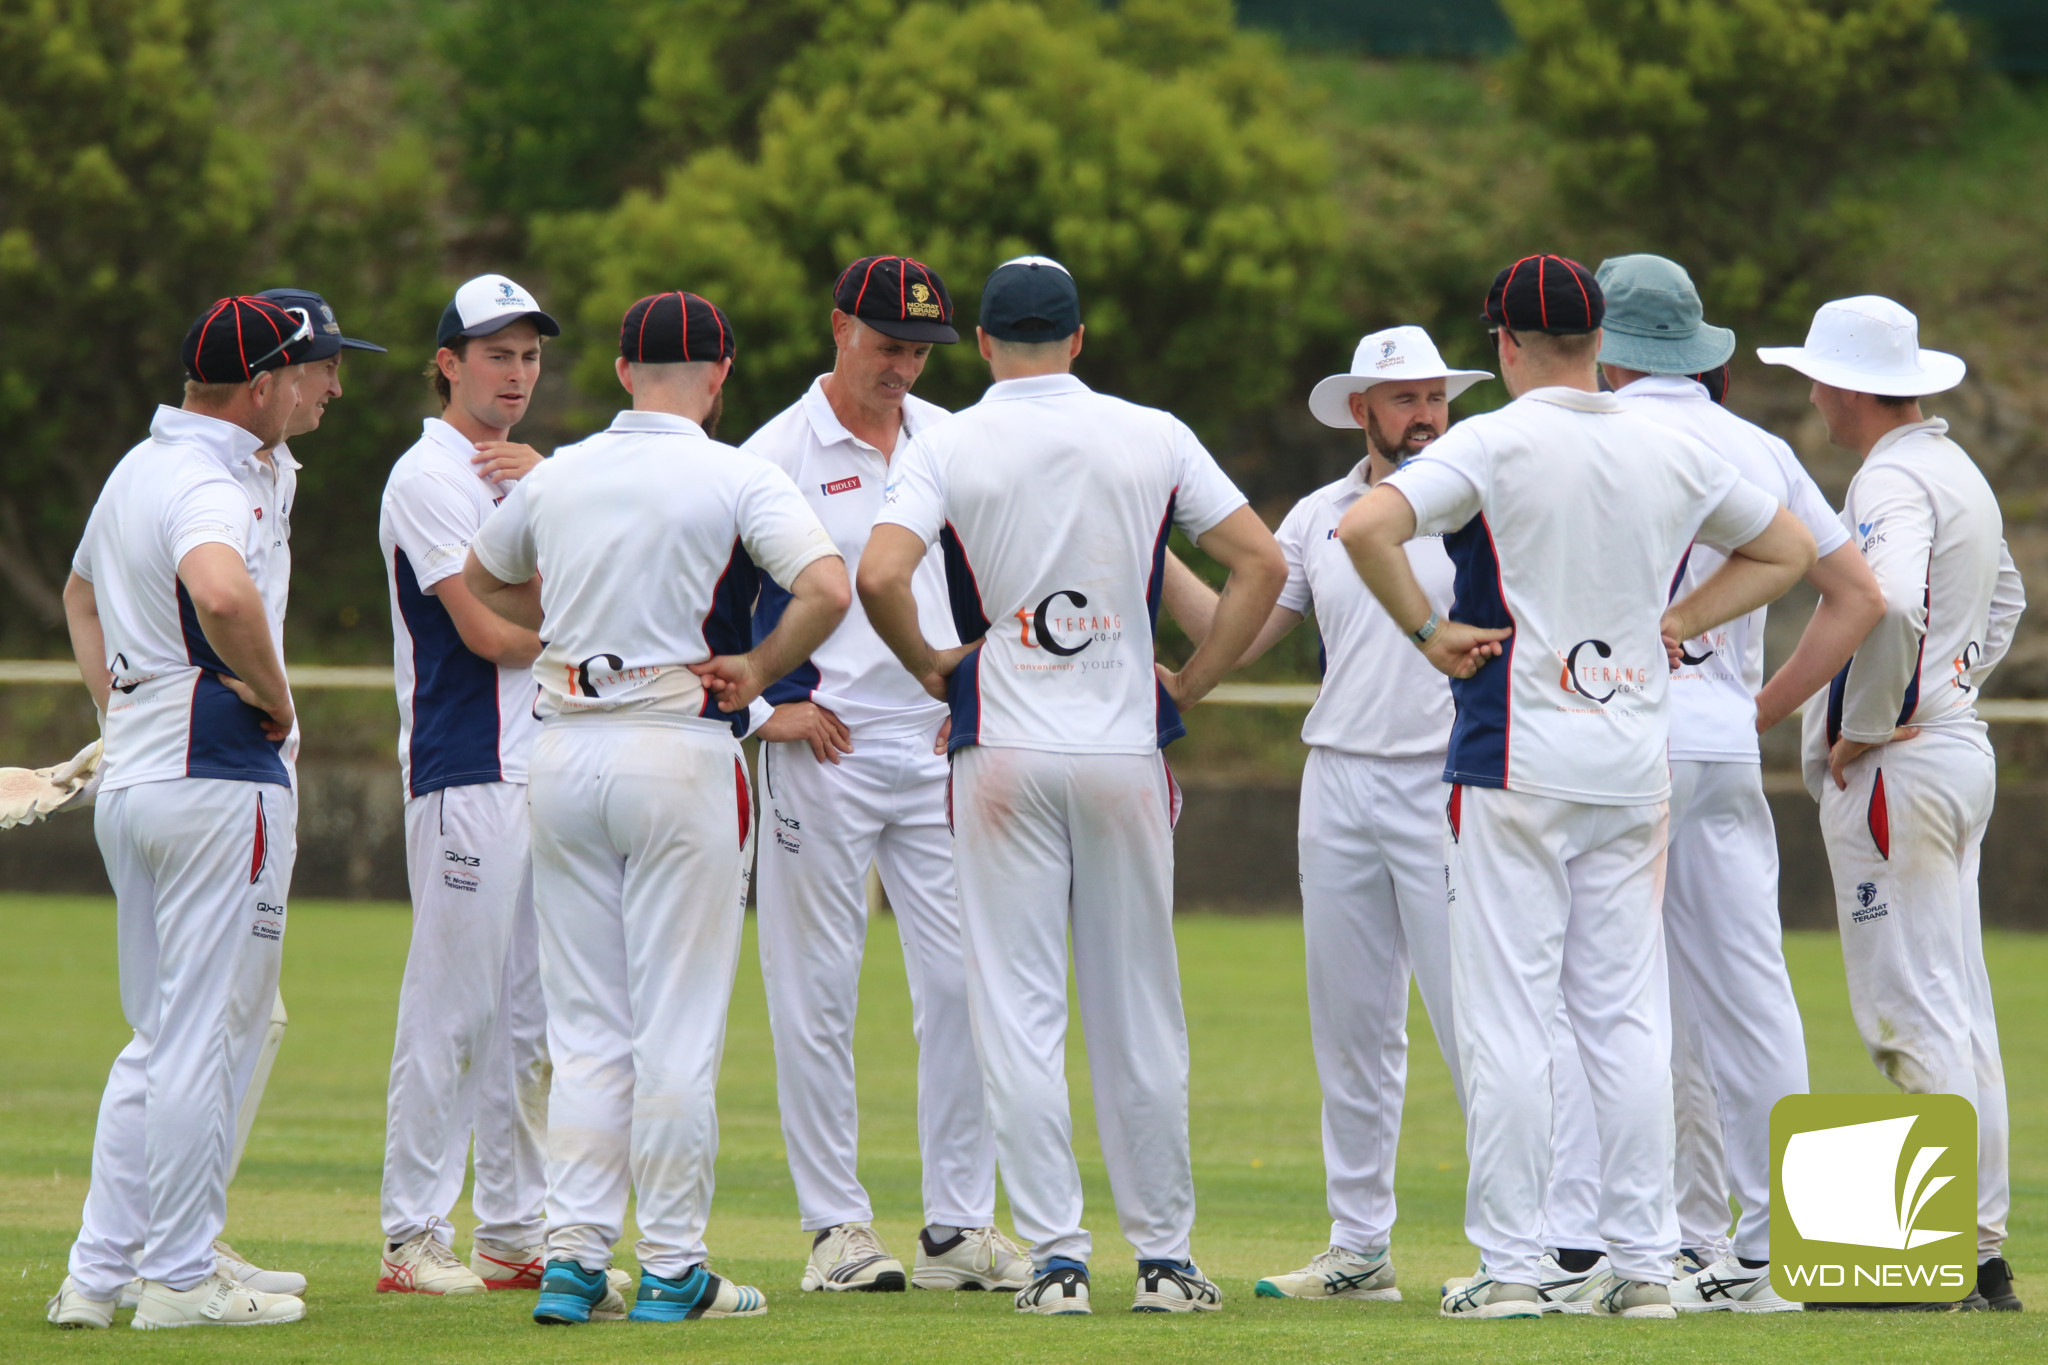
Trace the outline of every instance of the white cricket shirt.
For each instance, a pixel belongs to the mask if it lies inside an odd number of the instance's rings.
[[[1894,429],[1878,441],[1851,482],[1840,520],[1854,535],[1886,598],[1887,612],[1826,690],[1825,704],[1808,704],[1803,721],[1803,766],[1809,788],[1818,797],[1830,747],[1838,737],[1869,744],[1887,742],[1895,726],[1908,724],[1967,736],[1989,753],[1989,739],[1973,708],[1984,681],[2006,652],[2025,604],[2024,586],[2002,539],[2002,513],[1990,486],[1964,450],[1948,437],[1945,420],[1932,419]]]
[[[560,450],[519,482],[478,533],[471,546],[483,568],[504,582],[521,582],[541,574],[543,651],[532,670],[541,687],[536,709],[543,715],[636,708],[710,719],[745,735],[750,713],[725,714],[686,665],[752,648],[751,614],[762,572],[790,584],[809,563],[838,552],[786,475],[766,462],[709,438],[694,420],[660,412],[624,411],[604,431]]]
[[[201,414],[161,405],[152,420],[150,437],[129,451],[111,473],[92,511],[71,568],[93,586],[112,682],[105,728],[105,791],[187,776],[291,785],[298,732],[282,742],[268,741],[261,731],[262,712],[242,702],[215,675],[230,672],[202,632],[191,598],[177,577],[178,563],[199,544],[222,543],[242,554],[260,595],[280,660],[289,573],[289,514],[296,466],[286,456],[267,466],[258,456],[259,440],[239,426]]]
[[[847,430],[833,411],[819,378],[799,401],[760,428],[740,449],[770,462],[790,476],[854,573],[881,506],[889,474],[889,458]],[[774,704],[811,700],[833,712],[851,728],[876,733],[935,731],[947,712],[945,704],[931,697],[905,669],[869,623],[857,596],[843,621],[811,657],[765,691],[764,698]],[[942,554],[933,547],[914,573],[913,588],[924,637],[939,649],[959,644],[950,613]],[[764,639],[780,619],[791,597],[785,586],[764,575],[753,617],[754,640]],[[941,407],[907,395],[896,452],[901,453],[914,437],[951,416]]]
[[[1669,757],[1678,760],[1760,762],[1754,699],[1763,684],[1766,607],[1685,642],[1684,664],[1671,676]],[[1648,376],[1616,392],[1623,407],[1697,439],[1734,466],[1750,482],[1769,493],[1807,527],[1823,557],[1849,541],[1840,520],[1787,443],[1711,400],[1702,384],[1685,376]],[[1672,590],[1672,601],[1692,592],[1726,561],[1725,554],[1701,544],[1692,549]]]
[[[1627,409],[1612,395],[1542,387],[1494,412],[1462,420],[1383,482],[1402,491],[1415,511],[1419,534],[1442,532],[1457,573],[1453,619],[1485,627],[1513,627],[1502,654],[1451,687],[1458,705],[1445,772],[1446,781],[1600,805],[1648,805],[1668,798],[1667,719],[1668,665],[1658,628],[1672,582],[1692,540],[1729,550],[1759,535],[1776,514],[1777,502],[1699,442]]]
[[[1314,618],[1321,642],[1322,685],[1302,730],[1303,743],[1370,758],[1411,758],[1444,755],[1455,713],[1447,677],[1433,667],[1366,588],[1335,531],[1347,509],[1368,491],[1365,460],[1349,474],[1299,500],[1275,533],[1290,569],[1277,605]],[[1435,610],[1450,616],[1455,572],[1440,536],[1419,536],[1405,546],[1413,572]]]
[[[448,422],[424,418],[422,436],[393,466],[380,505],[379,538],[390,594],[401,767],[407,795],[416,797],[448,787],[500,781],[526,783],[528,752],[539,725],[533,714],[535,686],[530,669],[500,667],[468,650],[434,587],[461,572],[471,540],[515,484],[485,480],[472,462],[476,446]]]
[[[951,749],[973,744],[1068,753],[1151,753],[1184,733],[1176,708],[1155,679],[1153,639],[1168,534],[1173,525],[1198,538],[1246,501],[1189,429],[1169,414],[1096,393],[1069,374],[996,382],[978,403],[920,435],[897,455],[878,522],[900,525],[943,547],[953,615],[960,641],[984,640],[950,678]]]

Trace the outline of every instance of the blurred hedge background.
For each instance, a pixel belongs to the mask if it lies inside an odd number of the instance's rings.
[[[2040,318],[2048,315],[2048,4],[2018,0],[1121,0],[0,0],[0,655],[51,658],[65,653],[56,591],[103,474],[178,390],[177,341],[192,314],[222,292],[294,284],[324,292],[349,330],[392,349],[350,359],[324,429],[304,439],[289,654],[300,663],[387,660],[390,627],[374,525],[384,475],[432,406],[423,378],[434,322],[454,283],[486,269],[518,276],[567,324],[522,437],[544,448],[587,432],[617,404],[608,358],[620,309],[650,289],[689,287],[728,308],[741,343],[722,436],[739,440],[829,364],[828,285],[846,259],[872,251],[915,253],[942,271],[967,322],[990,266],[1023,250],[1054,253],[1076,271],[1091,331],[1081,374],[1099,387],[1178,411],[1197,426],[1270,520],[1362,453],[1307,418],[1302,397],[1364,331],[1404,321],[1429,325],[1455,364],[1484,360],[1477,306],[1497,266],[1526,252],[1665,251],[1693,269],[1713,318],[1741,330],[1733,404],[1791,439],[1834,496],[1853,470],[1805,409],[1803,381],[1755,365],[1751,345],[1797,341],[1815,302],[1853,292],[1887,292],[1921,313],[1925,342],[1966,356],[1971,380],[1933,403],[1996,482],[2037,602],[2048,602],[2048,399]],[[963,346],[937,356],[920,392],[954,406],[974,400],[986,375]],[[2030,628],[1993,691],[2048,696],[2048,630]],[[1313,639],[1260,665],[1268,677],[1313,676]],[[1482,384],[1459,410],[1502,401]]]

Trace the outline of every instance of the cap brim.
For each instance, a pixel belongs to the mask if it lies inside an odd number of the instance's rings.
[[[459,335],[474,338],[493,334],[516,322],[527,320],[533,321],[541,335],[552,337],[560,335],[560,327],[550,315],[537,309],[493,318],[460,331]]]
[[[1436,374],[1406,374],[1383,376],[1364,376],[1348,373],[1329,376],[1318,382],[1311,392],[1308,403],[1311,413],[1326,426],[1343,429],[1357,429],[1360,425],[1352,416],[1348,400],[1350,395],[1362,392],[1378,384],[1440,378],[1445,380],[1447,400],[1454,400],[1479,380],[1494,378],[1493,373],[1484,371],[1446,370]]]
[[[388,353],[388,349],[382,346],[362,340],[344,336],[341,340],[341,346],[345,349],[354,349],[377,353]]]
[[[1789,367],[1811,379],[1844,390],[1889,397],[1918,397],[1946,391],[1960,385],[1967,372],[1967,365],[1959,356],[1922,349],[1917,356],[1919,372],[1908,375],[1882,375],[1866,373],[1812,354],[1803,347],[1758,348],[1757,354],[1762,363]]]
[[[1727,363],[1736,349],[1737,339],[1733,330],[1702,323],[1692,336],[1676,339],[1645,336],[1615,330],[1611,327],[1605,328],[1598,362],[1651,374],[1692,375],[1715,369]]]
[[[876,331],[893,339],[917,343],[952,344],[959,342],[959,335],[954,328],[944,323],[910,320],[879,320],[856,315],[857,320]]]

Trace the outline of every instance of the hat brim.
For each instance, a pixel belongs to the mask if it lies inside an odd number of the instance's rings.
[[[1318,382],[1311,392],[1308,403],[1311,412],[1323,425],[1343,429],[1357,429],[1360,425],[1352,416],[1348,400],[1351,395],[1383,383],[1438,379],[1445,379],[1447,400],[1454,400],[1475,383],[1494,377],[1491,371],[1447,370],[1435,374],[1361,375],[1348,373],[1329,376]]]
[[[876,319],[856,315],[856,319],[866,326],[893,339],[915,343],[952,344],[959,342],[959,335],[953,327],[944,323],[914,320]]]
[[[1758,358],[1765,364],[1785,366],[1819,382],[1844,390],[1889,397],[1918,397],[1946,391],[1960,385],[1967,372],[1967,365],[1960,357],[1938,351],[1920,350],[1917,355],[1918,372],[1906,375],[1883,375],[1864,372],[1810,353],[1804,347],[1773,347],[1757,349]]]
[[[561,330],[557,322],[548,314],[539,310],[530,310],[491,318],[482,323],[461,330],[457,335],[471,339],[494,334],[517,322],[532,321],[541,335],[551,337],[559,336]]]
[[[341,348],[360,350],[376,353],[388,353],[388,348],[362,340],[344,336],[341,340]]]
[[[1702,323],[1691,336],[1677,338],[1646,336],[1616,330],[1610,325],[1604,329],[1598,362],[1651,374],[1693,375],[1721,367],[1732,357],[1737,345],[1736,333],[1729,329]]]

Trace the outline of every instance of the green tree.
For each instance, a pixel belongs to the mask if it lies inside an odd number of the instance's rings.
[[[191,317],[208,301],[235,286],[248,244],[270,200],[261,151],[220,119],[204,78],[211,14],[204,0],[30,0],[0,7],[0,317],[0,445],[0,574],[10,594],[2,635],[12,649],[62,639],[59,591],[85,515],[113,461],[145,433],[153,403],[178,400],[178,343]]]
[[[535,237],[560,280],[573,282],[586,335],[608,336],[630,299],[655,289],[685,287],[714,298],[731,312],[741,348],[729,412],[741,432],[789,402],[831,357],[823,323],[831,282],[849,258],[896,250],[930,261],[949,281],[963,326],[972,328],[980,281],[996,262],[1029,251],[1056,255],[1076,273],[1089,332],[1081,372],[1107,389],[1211,423],[1271,402],[1282,390],[1304,338],[1331,330],[1334,253],[1341,234],[1325,149],[1307,128],[1284,67],[1265,44],[1235,34],[1226,0],[1130,0],[1113,11],[1008,2],[911,6],[875,40],[849,41],[818,66],[840,76],[775,94],[763,114],[758,155],[714,148],[670,171],[659,191],[632,191],[612,212],[543,221]],[[970,346],[940,349],[928,387],[940,397],[962,402],[986,381]],[[582,371],[587,392],[611,400],[610,360],[594,345]]]
[[[1801,318],[1836,281],[1877,215],[1857,184],[1903,148],[1943,125],[1956,111],[1968,47],[1962,26],[1937,0],[1502,0],[1523,45],[1507,66],[1518,107],[1553,138],[1555,189],[1568,211],[1602,243],[1663,252],[1689,264],[1723,311]]]

